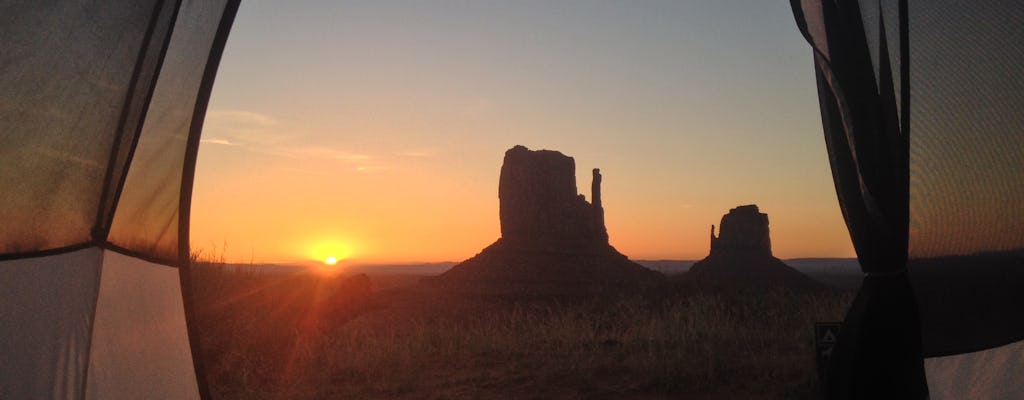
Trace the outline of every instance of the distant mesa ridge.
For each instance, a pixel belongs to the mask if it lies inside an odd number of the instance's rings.
[[[768,216],[754,204],[735,207],[722,217],[718,236],[715,235],[715,226],[711,226],[710,251],[708,256],[695,264],[683,277],[687,280],[707,284],[771,287],[781,286],[796,289],[820,289],[822,285],[800,272],[794,269],[772,255]]]
[[[591,203],[577,191],[574,159],[557,151],[547,150],[533,151],[518,145],[506,151],[499,179],[499,214],[502,237],[475,256],[456,265],[452,269],[438,277],[437,281],[448,283],[471,282],[477,284],[488,282],[502,284],[521,283],[622,283],[654,281],[661,278],[660,274],[631,261],[611,246],[604,222],[604,211],[601,201],[601,173],[596,167],[592,172]]]

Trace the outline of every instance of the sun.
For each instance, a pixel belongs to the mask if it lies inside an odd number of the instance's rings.
[[[353,247],[349,244],[352,242],[333,239],[326,239],[310,243],[308,250],[308,259],[313,271],[329,276],[344,272],[342,265],[349,263],[353,254]]]
[[[333,277],[344,272],[340,264],[343,260],[343,258],[335,255],[331,255],[322,259],[320,264],[314,266],[313,271],[325,277]]]

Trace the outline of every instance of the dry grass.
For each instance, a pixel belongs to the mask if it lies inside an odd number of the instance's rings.
[[[346,398],[389,399],[584,398],[816,398],[812,329],[814,321],[840,320],[853,295],[846,293],[799,294],[782,290],[733,292],[675,288],[641,293],[605,293],[582,298],[552,300],[539,297],[516,299],[454,294],[440,289],[416,285],[379,292],[370,299],[352,294],[341,282],[312,276],[264,276],[200,265],[196,270],[195,283],[207,372],[216,398],[247,399],[323,399]]]

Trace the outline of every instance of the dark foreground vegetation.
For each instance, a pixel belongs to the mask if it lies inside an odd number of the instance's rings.
[[[537,293],[527,296],[458,293],[401,276],[324,277],[314,274],[263,274],[209,263],[195,265],[193,281],[205,368],[215,399],[532,399],[651,399],[674,398],[709,399],[800,399],[817,397],[812,332],[813,322],[841,320],[852,297],[852,292],[794,292],[782,289],[737,291],[665,285],[644,290],[600,290],[571,296]]]

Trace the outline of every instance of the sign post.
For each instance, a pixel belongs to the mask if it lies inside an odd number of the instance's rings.
[[[837,341],[841,324],[840,322],[815,322],[815,340],[816,362],[819,383],[824,384],[825,373]]]

